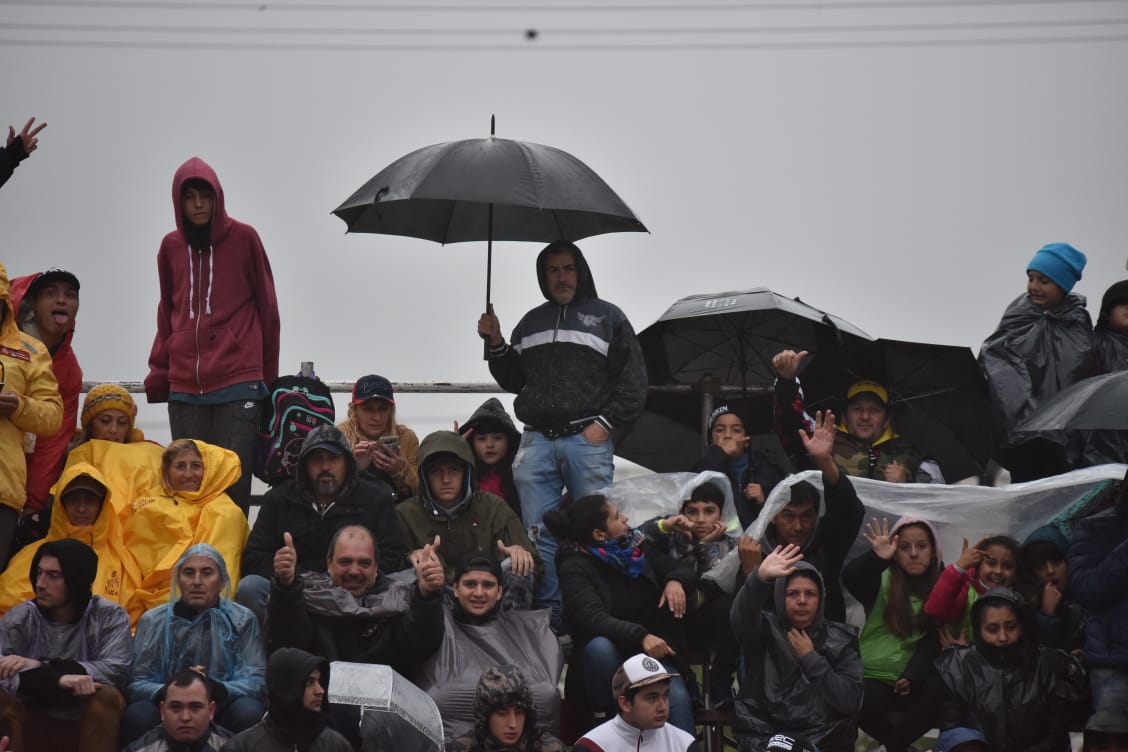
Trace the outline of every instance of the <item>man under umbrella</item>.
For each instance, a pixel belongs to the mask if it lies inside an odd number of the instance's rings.
[[[648,382],[641,349],[631,323],[619,308],[598,297],[590,270],[579,248],[569,241],[557,241],[544,248],[536,260],[537,280],[547,302],[527,312],[513,331],[510,344],[505,341],[492,306],[478,320],[478,334],[489,342],[489,370],[502,388],[517,395],[513,407],[525,430],[512,470],[522,506],[522,518],[544,562],[545,573],[537,595],[541,604],[560,611],[560,597],[555,570],[556,541],[540,524],[545,512],[556,507],[565,488],[576,499],[610,486],[613,479],[613,449],[610,431],[637,418],[643,409]]]

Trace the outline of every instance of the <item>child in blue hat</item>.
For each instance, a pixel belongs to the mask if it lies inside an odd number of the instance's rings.
[[[997,328],[983,343],[979,357],[980,366],[987,381],[994,411],[996,437],[999,447],[996,459],[1011,472],[1012,480],[1028,480],[1069,470],[1070,465],[1066,444],[1071,440],[1062,432],[1035,435],[1015,430],[1043,401],[1088,375],[1092,365],[1093,331],[1084,296],[1072,291],[1087,264],[1085,254],[1067,243],[1050,243],[1038,250],[1027,265],[1027,290],[1007,307]]]

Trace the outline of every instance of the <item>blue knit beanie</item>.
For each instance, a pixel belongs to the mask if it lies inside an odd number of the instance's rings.
[[[1027,271],[1036,271],[1048,277],[1066,293],[1070,292],[1074,286],[1081,278],[1087,260],[1084,254],[1067,243],[1052,243],[1044,246],[1036,253],[1027,267]]]

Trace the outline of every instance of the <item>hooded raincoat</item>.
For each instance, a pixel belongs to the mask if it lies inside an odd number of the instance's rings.
[[[822,576],[816,568],[803,560],[796,564],[796,573],[805,573],[816,582],[820,595],[818,610],[813,622],[805,631],[815,649],[799,658],[791,648],[786,635],[792,626],[785,616],[785,592],[791,576],[777,578],[771,586],[761,582],[754,571],[738,593],[732,609],[732,627],[740,640],[745,666],[745,672],[736,704],[736,723],[733,730],[738,734],[740,750],[759,751],[775,733],[785,733],[809,738],[824,752],[853,752],[857,732],[857,718],[863,698],[863,671],[856,628],[824,618],[825,588]],[[764,607],[770,594],[774,599],[774,613],[766,611]]]
[[[96,439],[91,439],[74,447],[67,456],[66,469],[77,463],[89,463],[101,471],[112,494],[112,501],[119,518],[129,515],[129,504],[132,500],[162,492],[161,465],[164,448],[157,443],[146,440],[128,443],[120,443]]]
[[[1083,520],[1075,533],[1069,552],[1068,594],[1084,607],[1087,619],[1085,630],[1085,652],[1087,665],[1128,672],[1128,496],[1126,483],[1115,506]]]
[[[524,664],[499,666],[486,666],[475,683],[473,708],[474,714],[472,726],[467,732],[448,742],[448,752],[562,752],[565,748],[562,742],[554,736],[538,721],[539,716],[533,692],[523,674]],[[518,706],[526,711],[524,730],[515,743],[509,746],[489,733],[489,720],[492,712]]]
[[[470,732],[478,719],[482,689],[479,681],[484,670],[494,666],[514,665],[521,667],[521,683],[533,704],[527,708],[536,712],[526,717],[526,727],[533,728],[537,723],[545,731],[559,727],[560,703],[558,684],[563,665],[563,657],[559,643],[549,624],[549,610],[527,611],[502,611],[495,606],[492,617],[479,623],[468,623],[457,618],[450,608],[444,608],[445,619],[443,641],[438,651],[426,661],[411,679],[434,699],[441,712],[445,736],[448,741]]]
[[[0,328],[0,391],[20,395],[19,404],[12,414],[0,417],[0,503],[18,512],[23,509],[27,496],[27,467],[24,451],[25,433],[47,438],[60,430],[63,417],[63,405],[47,348],[39,341],[22,333],[19,329],[6,270],[0,263],[0,308],[3,312]]]
[[[28,475],[27,480],[27,509],[41,511],[46,508],[51,487],[59,475],[79,414],[79,397],[82,390],[83,374],[71,344],[74,334],[74,322],[72,318],[71,327],[51,356],[53,373],[56,379],[63,406],[62,422],[58,431],[51,435],[38,437],[33,451],[27,458]],[[19,313],[19,321],[26,321],[33,316],[34,301],[26,298],[27,289],[43,274],[38,273],[13,279],[11,287],[12,305]]]
[[[83,463],[69,465],[51,491],[57,499],[69,484],[80,476],[88,476],[107,488],[107,492],[94,525],[78,527],[71,524],[60,501],[56,505],[46,537],[23,548],[13,557],[7,568],[0,576],[0,614],[35,596],[34,583],[28,580],[27,573],[42,546],[47,542],[65,539],[79,540],[89,546],[97,555],[97,568],[92,587],[93,593],[129,609],[133,593],[140,579],[140,571],[129,549],[125,543],[112,499],[113,492],[103,474],[94,466]],[[130,613],[131,627],[140,618],[141,610],[134,609]]]
[[[325,689],[329,686],[330,662],[299,649],[283,648],[272,654],[267,668],[268,696],[268,713],[258,724],[234,737],[224,748],[224,752],[352,752],[352,745],[335,730],[328,728],[327,701],[323,702],[322,711],[318,713],[304,707],[303,700],[306,679],[315,669],[320,671],[320,682]]]
[[[814,566],[823,576],[826,583],[826,599],[825,610],[828,619],[835,622],[844,622],[846,618],[845,602],[841,588],[840,579],[845,560],[853,543],[856,539],[864,517],[865,510],[845,472],[842,472],[837,483],[831,484],[824,481],[824,489],[820,496],[815,527],[806,543],[801,546],[805,561]],[[760,543],[763,552],[771,552],[779,544],[773,523],[768,523]]]
[[[160,290],[156,333],[149,359],[150,372],[144,383],[149,403],[166,402],[170,392],[199,395],[246,382],[272,382],[277,379],[280,324],[272,272],[260,238],[254,228],[230,217],[226,211],[224,191],[213,168],[195,156],[180,166],[173,177],[172,199],[177,229],[164,236],[157,256]],[[183,214],[181,194],[184,183],[192,179],[202,180],[214,187],[215,207],[206,248],[193,248],[188,242]]]
[[[160,688],[178,671],[195,666],[204,666],[209,678],[227,689],[228,701],[244,696],[263,701],[265,694],[265,656],[262,636],[257,619],[250,610],[228,599],[230,583],[225,564],[214,548],[203,543],[186,550],[174,567],[171,601],[144,613],[138,625],[133,654],[133,677],[127,689],[130,701],[146,700],[155,701]],[[182,602],[175,574],[190,556],[204,556],[216,562],[226,587],[216,606],[196,612]]]
[[[0,642],[4,655],[17,655],[42,661],[39,667],[25,670],[0,682],[0,687],[21,698],[47,704],[58,717],[77,718],[79,707],[71,693],[57,687],[60,675],[85,673],[98,682],[122,689],[129,677],[132,642],[128,617],[122,606],[90,593],[97,567],[97,557],[91,549],[80,541],[66,539],[47,542],[39,548],[29,567],[28,578],[34,580],[41,557],[54,556],[59,560],[69,600],[78,616],[74,623],[52,622],[34,599],[26,601],[9,610],[0,621]]]
[[[473,454],[463,437],[451,431],[436,431],[425,438],[420,447],[420,492],[418,496],[396,507],[406,547],[410,550],[416,550],[433,541],[437,534],[442,539],[437,552],[443,560],[446,583],[453,584],[455,563],[471,552],[482,552],[497,556],[497,540],[508,546],[516,545],[529,551],[535,562],[535,577],[543,576],[543,564],[519,517],[499,496],[478,490]],[[463,496],[450,508],[442,506],[433,497],[427,477],[428,464],[441,456],[454,457],[464,468]]]
[[[142,578],[135,593],[136,607],[142,612],[168,602],[173,567],[189,547],[199,543],[206,543],[214,547],[223,558],[233,581],[238,583],[243,550],[249,529],[246,516],[224,491],[240,478],[241,468],[238,456],[232,451],[200,441],[194,441],[202,457],[204,472],[200,487],[197,491],[172,491],[164,488],[162,493],[135,499],[121,512],[125,543],[136,559]]]
[[[1089,375],[1092,356],[1092,323],[1086,308],[1086,297],[1071,292],[1054,308],[1046,310],[1036,306],[1025,292],[1008,306],[996,330],[984,341],[979,354],[979,363],[987,382],[995,414],[996,425],[1006,434],[1000,437],[1007,445],[1015,440],[1012,430],[1044,400]]]
[[[274,571],[273,563],[275,552],[283,545],[285,532],[291,533],[298,556],[298,572],[324,572],[330,541],[338,529],[351,525],[362,525],[372,533],[377,545],[379,572],[388,573],[405,569],[407,554],[394,509],[394,500],[387,485],[358,477],[356,462],[348,441],[339,429],[330,425],[322,425],[310,432],[304,443],[295,478],[270,489],[265,495],[253,528],[246,543],[242,569],[243,576],[254,574],[270,579]],[[319,508],[311,489],[312,482],[307,473],[305,459],[312,447],[326,442],[338,448],[346,460],[346,477],[334,501],[324,509]]]
[[[1057,670],[1058,664],[1071,659],[1056,650],[1037,646],[1033,638],[1033,622],[1019,594],[1008,588],[998,588],[987,591],[972,607],[972,624],[974,641],[971,647],[946,649],[935,662],[947,690],[940,724],[940,730],[962,727],[980,730],[992,752],[1068,752],[1071,748],[1065,709],[1065,698],[1061,696]],[[991,647],[980,639],[980,627],[984,610],[991,605],[1011,605],[1024,622],[1024,633],[1017,643],[1004,647]]]

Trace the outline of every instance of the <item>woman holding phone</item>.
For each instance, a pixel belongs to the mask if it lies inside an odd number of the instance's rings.
[[[394,393],[391,383],[384,377],[375,374],[362,377],[354,385],[346,420],[337,426],[350,442],[356,459],[358,471],[363,475],[388,482],[396,492],[397,501],[403,501],[415,495],[418,489],[418,468],[417,455],[420,442],[413,430],[396,422]]]

